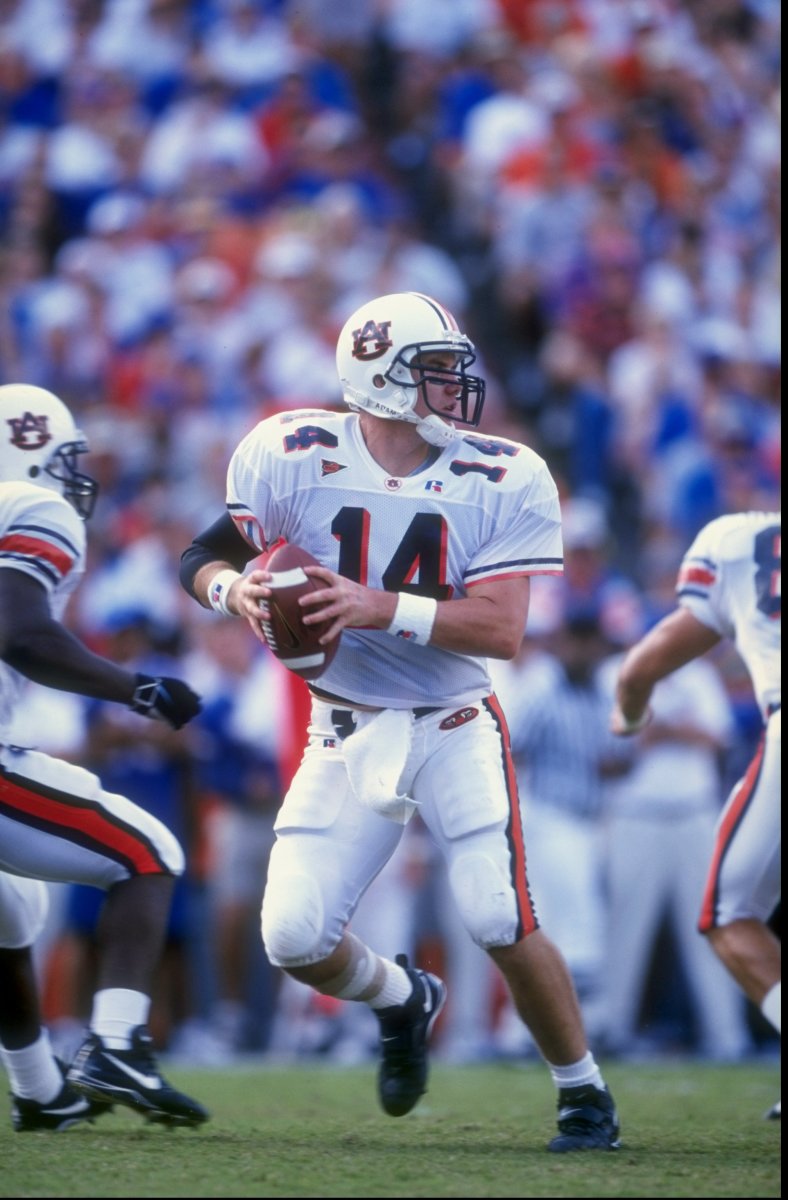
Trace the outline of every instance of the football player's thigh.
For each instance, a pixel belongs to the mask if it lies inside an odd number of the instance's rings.
[[[48,892],[45,884],[37,880],[0,872],[0,949],[21,949],[32,945],[43,928],[48,910]]]
[[[157,818],[123,796],[104,791],[97,776],[79,766],[39,752],[26,750],[11,753],[7,749],[4,760],[5,771],[0,777],[0,797],[4,802],[0,817],[0,867],[29,876],[57,882],[86,884],[106,889],[133,874],[180,874],[184,869],[183,852],[176,838]]]
[[[750,800],[742,814],[735,814],[737,793],[731,796],[718,823],[718,845],[724,844],[726,817],[729,813],[737,817],[734,830],[721,858],[717,883],[718,898],[717,923],[725,924],[737,919],[751,917],[767,920],[781,895],[781,809],[780,802],[781,738],[773,733],[771,726],[764,744],[763,758],[753,786]],[[741,786],[747,787],[747,776]]]
[[[451,887],[463,921],[475,942],[484,946],[508,945],[517,939],[522,916],[522,898],[517,895],[513,881],[521,878],[523,896],[526,884],[519,809],[513,771],[508,771],[499,729],[491,715],[482,709],[477,719],[446,733],[434,726],[430,733],[426,759],[414,782],[413,795],[420,804],[419,812],[447,862]]]
[[[277,894],[282,902],[285,893],[316,896],[329,941],[336,943],[366,889],[394,852],[402,834],[403,827],[371,811],[359,803],[350,787],[341,754],[337,752],[319,756],[307,756],[296,774],[275,823],[276,841],[271,854],[264,907],[271,907]]]

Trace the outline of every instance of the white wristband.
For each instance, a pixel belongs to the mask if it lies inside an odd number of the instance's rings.
[[[398,595],[397,606],[392,620],[387,629],[387,633],[421,644],[429,643],[437,613],[437,600],[401,592]]]
[[[208,588],[208,600],[212,609],[225,616],[237,615],[227,607],[227,598],[232,584],[241,577],[240,573],[230,569],[222,569],[212,579]]]

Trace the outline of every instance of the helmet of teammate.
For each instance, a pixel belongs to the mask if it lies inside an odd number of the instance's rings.
[[[87,520],[93,512],[98,491],[98,482],[77,469],[80,455],[88,451],[87,441],[76,425],[66,405],[53,393],[37,386],[13,383],[0,386],[0,482],[24,481],[56,491],[69,501],[82,519]]]
[[[460,331],[453,315],[436,300],[416,292],[388,294],[372,300],[357,309],[346,322],[338,338],[336,360],[345,402],[351,407],[385,419],[400,420],[415,424],[419,433],[430,445],[444,446],[457,435],[453,420],[474,427],[478,426],[484,402],[485,382],[481,377],[466,373],[476,359],[475,349],[469,338]],[[458,387],[457,409],[450,420],[431,405],[426,385],[430,382]],[[424,365],[425,357],[437,352],[453,354],[453,364],[448,368]],[[430,414],[424,417],[414,411],[420,395],[424,400]]]

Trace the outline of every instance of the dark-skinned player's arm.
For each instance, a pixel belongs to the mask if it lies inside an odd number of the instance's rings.
[[[186,683],[173,677],[160,677],[130,672],[90,650],[52,615],[45,586],[24,571],[6,567],[0,569],[0,659],[20,674],[37,683],[56,689],[123,704],[143,716],[163,720],[173,728],[179,729],[200,712],[200,699]]]

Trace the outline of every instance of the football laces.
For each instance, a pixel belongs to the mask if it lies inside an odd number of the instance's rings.
[[[278,654],[278,647],[274,635],[272,626],[270,609],[265,601],[261,599],[259,605],[261,612],[260,625],[266,642],[269,648],[274,654]]]

